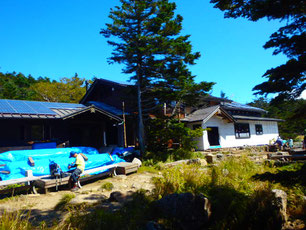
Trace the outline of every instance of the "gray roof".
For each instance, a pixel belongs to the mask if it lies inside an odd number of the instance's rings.
[[[222,107],[226,110],[237,110],[252,111],[261,113],[265,113],[267,112],[263,109],[247,105],[238,103],[237,102],[233,102],[229,103],[226,102],[222,104]]]
[[[222,106],[218,105],[215,106],[207,107],[208,108],[200,109],[195,111],[191,114],[185,117],[185,118],[181,120],[187,122],[192,122],[203,121],[204,123],[209,120],[209,119],[219,111],[223,113],[223,115],[227,117],[228,119],[233,121],[244,120],[266,121],[275,121],[277,122],[282,121],[284,120],[274,118],[258,117],[245,116],[235,115],[230,115],[230,114],[226,112]]]
[[[224,114],[230,119],[232,119],[231,115],[230,115],[225,111],[218,105],[214,106],[213,106],[197,110],[183,119],[182,120],[182,121],[191,122],[203,121],[204,123],[211,118],[214,114],[220,110],[223,114]]]
[[[280,122],[285,120],[274,118],[258,117],[243,116],[239,115],[231,115],[233,116],[235,120],[250,120],[265,121],[273,121]]]

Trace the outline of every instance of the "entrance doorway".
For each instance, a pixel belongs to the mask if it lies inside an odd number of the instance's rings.
[[[218,146],[220,145],[219,138],[219,134],[218,127],[207,127],[208,131],[207,130],[208,135],[208,139],[210,146]]]

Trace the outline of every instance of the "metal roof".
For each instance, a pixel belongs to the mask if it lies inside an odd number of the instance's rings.
[[[265,113],[267,112],[263,109],[247,105],[238,103],[237,102],[233,102],[229,103],[226,102],[222,104],[222,107],[226,110],[237,110],[252,111],[261,113]]]
[[[229,119],[229,120],[234,121],[233,117],[225,111],[218,105],[214,106],[213,106],[202,109],[197,110],[188,116],[181,120],[184,121],[190,122],[203,121],[204,123],[207,121],[214,115],[218,112],[220,112]]]
[[[87,107],[81,104],[69,103],[46,102],[36,101],[11,100],[9,99],[0,99],[0,118],[30,118],[28,119],[35,118],[42,119],[55,118],[59,118],[65,115],[73,113],[83,108]]]

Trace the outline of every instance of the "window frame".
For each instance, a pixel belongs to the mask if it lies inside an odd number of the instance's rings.
[[[234,126],[235,138],[238,139],[247,139],[251,138],[250,128],[250,124],[248,123],[235,123]],[[248,136],[244,136],[242,135],[241,137],[241,134],[248,134]],[[246,132],[243,130],[247,130]]]
[[[256,135],[263,135],[263,125],[261,124],[255,124],[255,131]],[[259,127],[259,131],[258,129]]]

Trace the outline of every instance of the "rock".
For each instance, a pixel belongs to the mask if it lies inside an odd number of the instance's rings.
[[[286,213],[287,203],[287,194],[283,190],[277,189],[273,189],[272,192],[274,194],[275,200],[273,204],[276,208],[278,211],[278,215],[282,224],[286,223],[288,218]]]
[[[112,192],[110,195],[109,200],[111,202],[115,201],[116,202],[123,202],[125,198],[125,195],[119,191],[114,191],[116,192]]]
[[[187,161],[187,164],[197,164],[201,166],[207,166],[207,161],[204,159],[196,158],[198,159],[191,159]]]
[[[119,191],[116,191],[111,193],[109,198],[108,201],[111,202],[115,202],[124,203],[128,201],[131,201],[132,200],[133,192],[131,191],[129,191],[125,194],[124,194]]]
[[[216,155],[218,159],[221,159],[225,156],[221,153],[220,153],[216,154]]]
[[[213,155],[211,154],[207,154],[206,157],[207,164],[208,162],[209,164],[214,162],[213,157]]]
[[[146,230],[164,230],[165,228],[161,225],[157,223],[154,221],[150,221],[148,222],[147,223],[145,229]]]
[[[203,166],[207,166],[208,163],[207,162],[205,159],[199,159],[200,163],[200,166],[205,167]]]
[[[155,202],[155,206],[157,215],[161,218],[166,218],[173,219],[176,223],[179,229],[190,230],[202,229],[207,224],[209,219],[211,215],[211,205],[209,201],[203,194],[195,195],[191,193],[184,193],[180,194],[171,194]]]
[[[137,164],[139,169],[140,166],[141,168],[142,163],[141,160],[137,159],[139,158],[134,158],[132,162],[133,163]]]

